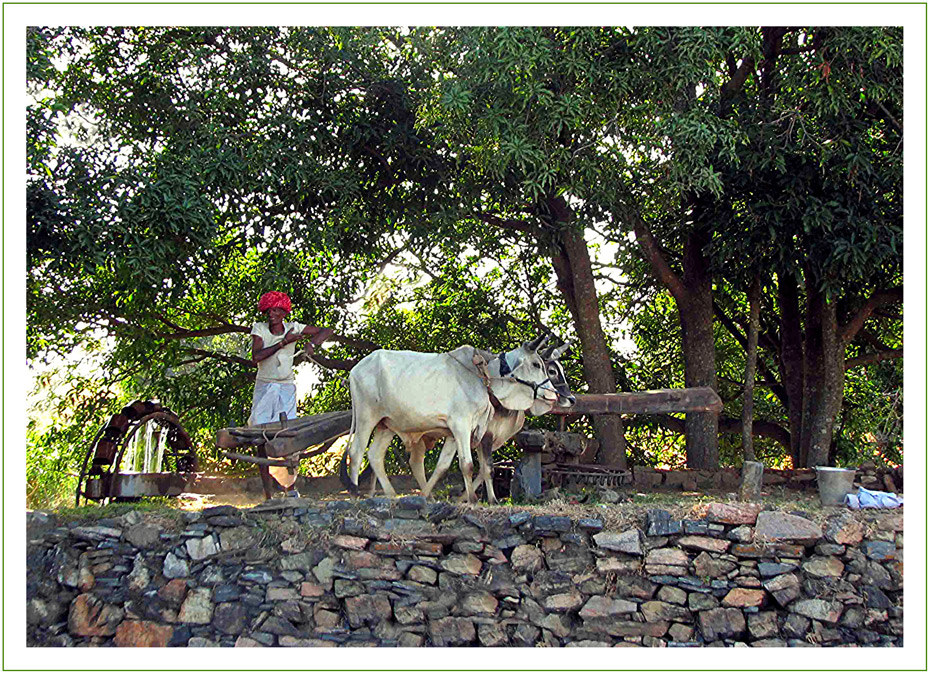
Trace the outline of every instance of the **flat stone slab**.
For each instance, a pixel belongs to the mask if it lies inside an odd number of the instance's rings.
[[[592,536],[597,546],[609,550],[642,556],[643,552],[642,541],[642,532],[638,529],[631,529],[622,533],[606,532],[601,532]]]
[[[70,533],[72,537],[88,541],[95,542],[108,539],[119,539],[122,535],[122,530],[117,528],[102,526],[79,526],[71,529]]]
[[[679,539],[678,544],[684,548],[720,553],[726,552],[730,546],[731,542],[726,540],[709,537],[699,536],[684,536]]]
[[[730,554],[738,557],[751,558],[780,557],[788,557],[799,558],[803,556],[804,552],[804,546],[784,543],[761,544],[750,543],[746,544],[734,544],[730,550]]]
[[[632,601],[625,599],[615,599],[604,596],[592,596],[579,612],[579,616],[583,619],[612,618],[620,615],[636,613],[639,605]]]
[[[646,556],[645,563],[651,565],[680,566],[687,566],[689,562],[689,558],[686,552],[677,548],[666,547],[668,548],[659,548],[649,551]]]
[[[758,516],[762,510],[761,504],[734,504],[712,503],[707,508],[705,518],[710,522],[739,525],[744,524],[755,524]]]
[[[812,521],[802,517],[785,513],[769,511],[759,513],[756,524],[756,535],[766,540],[776,542],[795,542],[805,544],[812,544],[824,536],[821,526]]]
[[[827,623],[834,624],[838,622],[843,610],[843,605],[838,602],[831,602],[820,599],[799,599],[789,606],[790,611],[812,619]]]
[[[756,607],[760,606],[764,603],[766,594],[764,590],[758,590],[743,588],[736,588],[729,591],[722,601],[722,606],[727,607],[743,608],[746,607]]]
[[[817,556],[801,564],[804,571],[813,576],[818,577],[833,577],[838,578],[842,576],[845,566],[841,560],[832,556]]]

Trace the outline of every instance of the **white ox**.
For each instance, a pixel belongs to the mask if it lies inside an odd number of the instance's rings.
[[[345,486],[357,493],[360,464],[370,437],[369,463],[385,494],[392,497],[397,495],[384,469],[384,453],[395,433],[419,460],[411,462],[424,496],[429,496],[436,483],[447,471],[457,453],[469,503],[475,501],[472,474],[471,447],[481,444],[495,415],[489,390],[504,409],[518,411],[536,408],[547,412],[560,397],[551,383],[543,360],[537,352],[548,337],[543,335],[501,356],[494,357],[488,367],[490,378],[483,378],[476,364],[484,360],[474,347],[466,346],[441,354],[380,350],[365,357],[350,372],[349,381],[352,403],[352,441],[348,452],[351,473]],[[426,481],[421,458],[427,443],[441,437],[449,437],[442,450],[434,474]]]
[[[488,502],[498,503],[493,487],[493,452],[500,448],[523,428],[527,414],[539,416],[551,411],[554,405],[547,400],[536,398],[530,408],[523,410],[514,410],[492,403],[493,411],[486,430],[478,445],[479,471],[472,484],[472,492],[484,481]],[[568,343],[561,346],[539,351],[544,363],[550,383],[558,394],[558,406],[571,407],[575,400],[570,390],[562,366],[557,360],[568,348]],[[427,483],[424,466],[424,455],[443,434],[428,434],[412,445],[407,445],[411,470],[421,490],[425,493]],[[501,377],[502,364],[499,356],[483,351],[477,351],[488,363],[488,374],[492,379]],[[445,443],[454,442],[450,437]],[[372,492],[375,485],[372,480]]]

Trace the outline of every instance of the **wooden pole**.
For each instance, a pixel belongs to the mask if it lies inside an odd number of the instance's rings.
[[[747,356],[744,379],[743,404],[741,416],[742,428],[742,447],[745,461],[751,462],[755,461],[752,432],[753,420],[753,399],[757,361],[758,339],[760,328],[760,278],[757,273],[753,279],[748,294],[750,314],[747,329]]]
[[[677,412],[712,412],[719,413],[723,407],[722,401],[717,393],[710,387],[696,387],[681,389],[667,389],[639,392],[608,394],[576,394],[576,402],[571,408],[555,407],[548,413],[556,415],[575,415],[630,414],[651,414]]]

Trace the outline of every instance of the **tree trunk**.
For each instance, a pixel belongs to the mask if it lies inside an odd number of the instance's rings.
[[[709,235],[706,229],[697,228],[691,231],[685,244],[683,264],[683,275],[680,279],[671,268],[662,250],[638,213],[632,212],[627,214],[632,221],[635,234],[644,256],[661,282],[668,288],[675,300],[682,329],[682,345],[686,386],[708,386],[716,390],[715,346],[713,329],[714,313],[711,274],[702,248],[709,242]],[[685,421],[687,467],[701,469],[718,467],[718,416],[713,413],[688,413]]]
[[[790,275],[778,275],[778,295],[780,319],[780,335],[781,347],[779,363],[780,374],[788,400],[788,410],[789,430],[791,439],[790,452],[793,467],[798,468],[802,467],[800,448],[804,404],[804,353],[798,288],[796,278]]]
[[[551,217],[562,225],[557,250],[553,253],[552,260],[559,287],[572,314],[581,346],[584,373],[589,393],[617,393],[616,382],[604,332],[601,325],[598,301],[589,253],[583,234],[571,227],[571,212],[562,198],[549,199],[548,205]],[[621,419],[615,415],[599,415],[591,418],[600,447],[597,462],[626,468],[626,446]]]
[[[683,283],[688,292],[688,302],[677,302],[682,329],[683,351],[685,370],[685,386],[690,387],[707,386],[717,390],[713,325],[714,317],[711,277],[702,248],[708,243],[708,235],[704,229],[695,229],[688,237],[685,246],[683,261]],[[713,413],[687,413],[686,418],[686,441],[687,467],[694,469],[715,469],[719,466],[718,449],[718,416]]]
[[[757,273],[753,278],[748,294],[749,304],[749,320],[747,326],[747,356],[744,380],[742,415],[742,443],[744,462],[755,462],[752,433],[753,417],[753,400],[760,322],[760,278]]]
[[[808,467],[828,464],[834,425],[842,406],[844,374],[844,347],[840,334],[835,301],[828,302],[822,291],[808,288],[808,302],[805,332],[804,369],[804,400],[800,450],[802,465]]]

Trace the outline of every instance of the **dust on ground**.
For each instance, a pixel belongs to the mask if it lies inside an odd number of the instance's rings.
[[[512,501],[508,498],[496,505],[486,503],[470,504],[462,503],[457,497],[440,496],[434,500],[446,501],[479,518],[528,511],[538,514],[565,516],[575,519],[593,517],[603,520],[605,529],[618,529],[642,524],[648,510],[657,508],[668,511],[674,519],[701,518],[707,503],[738,503],[736,493],[722,490],[713,490],[689,492],[678,490],[658,490],[640,491],[628,489],[614,492],[619,496],[619,502],[607,502],[599,492],[565,492],[550,490],[539,500]],[[764,508],[788,512],[821,522],[840,509],[836,507],[826,507],[821,504],[816,491],[799,491],[777,487],[764,490],[761,502]],[[185,510],[195,510],[222,505],[230,505],[239,508],[250,508],[266,502],[261,491],[230,494],[183,494],[178,500],[177,506]],[[356,498],[345,491],[333,493],[306,493],[302,491],[300,496],[322,501],[335,500],[352,501]],[[413,489],[408,491],[398,491],[398,496],[419,495],[420,491]]]

